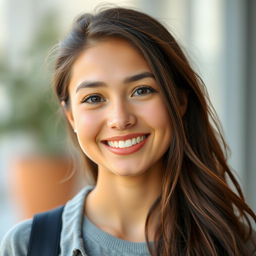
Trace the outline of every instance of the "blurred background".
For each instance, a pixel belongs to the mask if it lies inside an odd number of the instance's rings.
[[[178,40],[189,57],[192,64],[203,79],[208,89],[209,95],[223,125],[224,135],[231,150],[230,164],[235,171],[249,204],[256,210],[256,133],[256,28],[256,1],[252,0],[134,0],[127,1],[66,0],[0,0],[0,164],[0,239],[7,230],[16,223],[31,216],[35,212],[41,211],[62,203],[74,195],[84,184],[84,176],[78,173],[66,182],[59,182],[69,175],[70,165],[66,157],[65,131],[63,120],[59,117],[58,108],[51,93],[51,69],[53,60],[48,56],[53,46],[67,33],[75,17],[80,13],[93,11],[100,3],[110,3],[138,9],[150,14],[165,24]]]

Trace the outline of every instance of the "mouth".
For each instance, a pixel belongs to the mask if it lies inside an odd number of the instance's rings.
[[[142,147],[143,147],[147,140],[150,134],[132,134],[134,135],[120,136],[111,138],[107,140],[102,141],[103,144],[112,152],[116,154],[122,155],[129,154],[133,153],[137,151]]]

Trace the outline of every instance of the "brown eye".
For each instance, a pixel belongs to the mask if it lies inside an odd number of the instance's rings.
[[[133,96],[143,96],[148,94],[155,93],[156,91],[156,90],[150,87],[149,87],[143,86],[145,87],[140,87],[136,89],[132,95]]]
[[[92,95],[90,96],[89,96],[82,100],[82,103],[95,104],[106,101],[99,95]]]

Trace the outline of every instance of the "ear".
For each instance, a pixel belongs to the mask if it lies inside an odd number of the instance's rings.
[[[179,112],[182,117],[184,117],[182,116],[186,113],[188,101],[188,96],[186,92],[184,91],[180,91],[178,95],[179,97],[178,96],[179,100]]]
[[[75,130],[74,121],[73,114],[70,106],[66,106],[68,105],[63,101],[61,103],[62,108],[67,119],[73,130]]]

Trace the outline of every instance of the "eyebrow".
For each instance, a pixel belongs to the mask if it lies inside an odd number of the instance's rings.
[[[155,76],[150,72],[144,72],[142,73],[136,74],[126,78],[123,81],[125,84],[135,82],[145,78],[151,78],[155,79]],[[76,93],[81,89],[86,88],[90,88],[103,87],[107,86],[105,85],[107,84],[101,81],[83,81],[78,85],[76,89]]]

